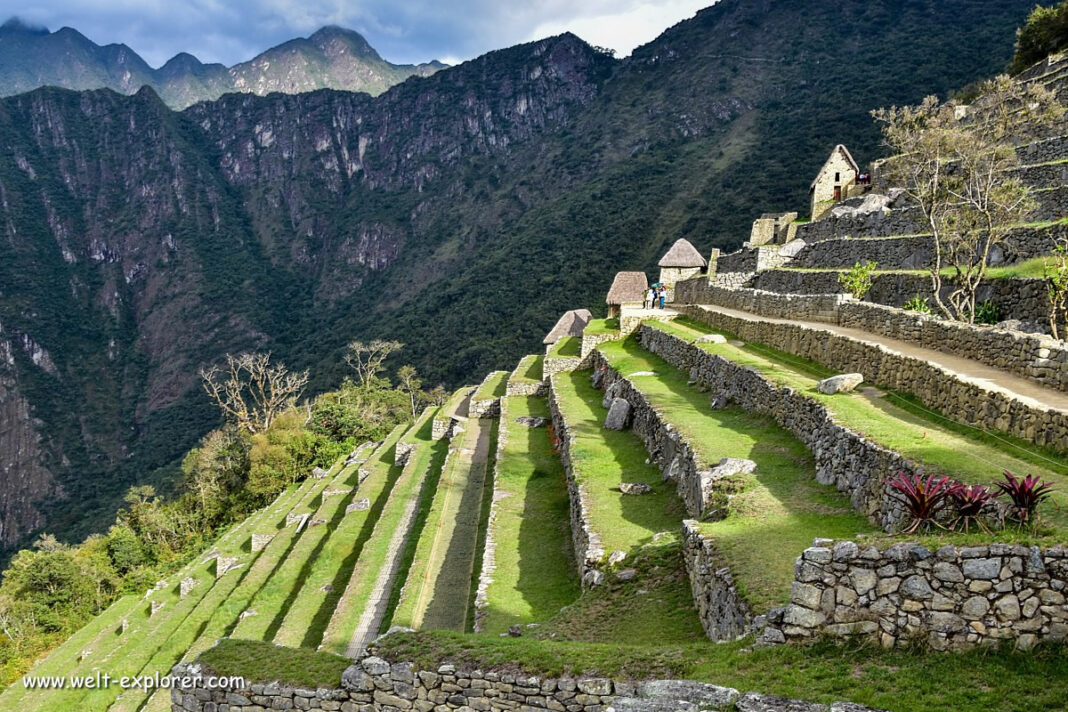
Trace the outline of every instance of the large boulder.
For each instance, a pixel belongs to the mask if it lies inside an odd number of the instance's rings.
[[[859,373],[851,373],[847,374],[842,374],[824,379],[818,382],[817,388],[820,393],[829,394],[834,394],[838,392],[848,392],[853,390],[864,381],[864,376]]]
[[[626,495],[641,495],[650,494],[654,492],[653,488],[647,484],[643,483],[621,483],[619,487],[622,493]]]
[[[625,399],[617,397],[611,401],[608,414],[605,419],[604,428],[611,430],[623,430],[628,428],[631,410],[631,404]]]
[[[727,343],[726,337],[721,334],[715,333],[707,334],[698,337],[695,341],[695,343],[710,343],[723,344]]]

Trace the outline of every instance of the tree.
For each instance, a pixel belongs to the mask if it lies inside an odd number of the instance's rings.
[[[1047,259],[1043,261],[1044,274],[1049,302],[1049,310],[1048,315],[1051,332],[1054,338],[1061,339],[1060,325],[1064,324],[1068,328],[1068,238],[1061,238],[1052,253],[1053,261]]]
[[[271,354],[245,354],[235,356],[226,354],[226,366],[214,365],[200,372],[205,391],[217,404],[225,417],[233,419],[238,426],[253,434],[266,430],[281,412],[292,405],[304,390],[308,380],[308,372],[290,373],[284,364],[270,365]]]
[[[1068,2],[1063,2],[1056,7],[1046,7],[1036,6],[1029,16],[1024,26],[1018,31],[1014,57],[1009,70],[1013,74],[1017,74],[1035,63],[1044,59],[1049,55],[1068,47]]]
[[[927,97],[920,106],[883,108],[872,114],[882,124],[885,142],[897,154],[883,166],[889,181],[903,188],[907,197],[921,211],[934,242],[934,260],[930,273],[934,303],[945,317],[973,323],[976,315],[976,293],[986,273],[990,254],[1035,207],[1031,188],[1008,173],[1019,163],[1010,139],[1020,140],[1040,132],[1064,113],[1051,92],[1040,86],[1022,85],[1003,75],[983,84],[980,98],[967,110],[953,102],[942,104],[934,97]],[[943,297],[943,270],[950,273],[949,292]]]
[[[397,377],[400,390],[408,394],[409,398],[412,417],[414,419],[417,414],[418,403],[422,397],[421,390],[422,382],[418,377],[416,369],[412,366],[408,365],[404,365],[397,371]]]
[[[377,339],[367,343],[358,340],[351,342],[348,346],[344,361],[356,372],[358,384],[365,390],[369,390],[374,384],[377,376],[383,369],[385,360],[394,352],[404,347],[403,343]]]
[[[208,525],[214,525],[225,512],[232,492],[238,491],[248,476],[250,467],[249,457],[250,447],[249,436],[236,425],[228,425],[210,433],[204,439],[200,447],[190,451],[182,462],[184,489],[195,499],[197,512]]]

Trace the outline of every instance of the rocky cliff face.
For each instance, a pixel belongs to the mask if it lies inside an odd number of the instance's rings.
[[[295,93],[327,88],[378,94],[412,76],[428,76],[446,66],[437,61],[416,65],[397,65],[387,62],[356,32],[333,26],[325,27],[308,37],[295,39],[268,50],[249,61],[228,68],[220,64],[205,64],[186,52],[178,54],[157,70],[153,69],[129,47],[118,44],[99,46],[72,28],[65,27],[56,32],[30,27],[13,18],[0,27],[0,96],[14,95],[48,85],[78,90],[108,88],[129,95],[146,85],[152,87],[170,107],[181,109],[200,101],[210,101],[230,92],[264,95],[272,92]]]
[[[0,101],[0,305],[0,380],[0,506],[5,508],[0,544],[9,545],[42,524],[64,536],[80,536],[108,522],[123,491],[133,483],[169,484],[173,463],[213,424],[215,415],[197,386],[197,368],[244,349],[269,349],[292,367],[312,369],[316,388],[337,384],[341,349],[352,338],[392,337],[407,343],[402,360],[416,364],[427,383],[457,384],[464,378],[506,366],[534,348],[562,310],[600,302],[615,270],[651,268],[667,244],[684,234],[702,250],[737,245],[755,214],[802,204],[812,172],[835,143],[844,141],[862,161],[874,156],[878,142],[866,112],[875,105],[912,100],[994,73],[1011,52],[1013,29],[1030,8],[1027,0],[898,3],[876,0],[829,7],[776,0],[724,0],[619,62],[566,35],[503,50],[423,78],[412,78],[376,96],[326,90],[290,95],[230,95],[173,113],[152,90],[123,94],[42,89]],[[978,40],[1002,53],[963,53]],[[348,37],[320,35],[324,53]],[[210,85],[214,70],[203,70],[198,81]],[[288,75],[294,87],[304,87],[300,72]],[[356,42],[345,52],[368,54]]]

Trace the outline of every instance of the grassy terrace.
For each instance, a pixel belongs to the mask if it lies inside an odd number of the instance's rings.
[[[396,480],[367,540],[362,549],[324,633],[321,646],[324,651],[344,654],[350,644],[382,568],[387,561],[391,543],[411,498],[426,496],[428,474],[443,455],[448,441],[431,442],[431,422],[437,411],[429,407],[401,440],[415,443],[417,447],[400,474],[391,474]]]
[[[434,417],[437,418],[448,418],[456,414],[462,410],[462,406],[464,402],[473,391],[474,387],[466,386],[459,389],[453,393],[445,404]]]
[[[569,529],[569,504],[564,473],[559,457],[552,449],[548,428],[531,428],[515,422],[518,417],[550,417],[545,398],[515,396],[503,399],[500,423],[502,443],[495,466],[497,490],[504,496],[497,500],[493,534],[495,542],[495,569],[487,597],[488,604],[482,630],[490,635],[505,632],[510,626],[546,620],[580,595]]]
[[[550,349],[547,356],[557,358],[578,358],[581,353],[581,337],[564,337],[556,342]]]
[[[506,391],[507,383],[510,373],[507,371],[495,371],[487,375],[472,397],[473,400],[488,400],[503,397]]]
[[[392,624],[424,629],[448,629],[462,632],[467,629],[472,579],[476,559],[490,444],[497,420],[470,420],[447,458],[416,546],[413,560],[407,571],[407,580],[392,618]]]
[[[620,328],[619,318],[606,318],[604,319],[592,319],[584,329],[583,333],[592,335],[617,334]]]
[[[299,575],[300,589],[281,611],[285,617],[273,639],[277,644],[295,647],[317,647],[364,545],[370,536],[378,517],[401,470],[393,467],[395,446],[408,425],[399,425],[364,465],[351,467],[342,484],[356,489],[352,495],[333,498],[337,521],[330,520],[321,529],[330,528],[320,534],[320,541],[307,556]],[[370,499],[370,508],[344,514],[345,508],[355,499]],[[359,467],[370,473],[358,488]]]
[[[524,383],[541,383],[542,379],[544,356],[532,354],[522,358],[509,378],[510,381]]]
[[[629,432],[605,430],[602,426],[606,412],[601,406],[602,394],[590,386],[590,371],[574,371],[554,375],[554,386],[558,403],[573,431],[574,438],[571,453],[576,479],[585,485],[590,502],[591,526],[601,537],[606,552],[617,550],[627,552],[651,540],[654,534],[667,531],[676,534],[686,513],[672,490],[662,484],[659,469],[646,462],[648,455],[638,438]],[[622,482],[641,482],[653,486],[655,493],[641,496],[624,496],[617,486]]]
[[[1035,474],[1056,484],[1054,497],[1039,509],[1044,521],[1053,529],[1048,536],[1063,538],[1068,531],[1068,461],[1053,454],[1009,437],[988,435],[953,423],[933,412],[922,408],[910,396],[874,389],[866,389],[829,396],[816,391],[816,381],[836,373],[815,363],[756,344],[743,345],[701,343],[699,347],[736,363],[756,369],[778,385],[791,387],[826,405],[838,421],[875,442],[897,451],[907,458],[924,464],[928,471],[947,474],[962,481],[981,484],[995,481],[1005,468],[1017,474]],[[649,325],[690,341],[712,329],[688,320],[678,320],[671,323],[648,321]]]
[[[755,473],[739,477],[726,520],[702,524],[702,530],[711,536],[744,595],[757,612],[788,603],[795,558],[817,537],[847,538],[876,531],[865,519],[854,512],[848,500],[832,487],[816,483],[813,459],[803,444],[767,416],[747,412],[736,405],[716,412],[708,409],[708,396],[688,386],[688,375],[660,358],[643,350],[634,338],[621,342],[612,342],[598,347],[614,368],[624,375],[651,370],[659,376],[633,378],[634,384],[693,447],[704,464],[713,465],[724,457],[746,458],[758,463]]]
[[[169,587],[153,594],[150,600],[163,602],[165,606],[149,618],[150,602],[143,596],[129,596],[119,600],[77,633],[33,670],[33,675],[69,675],[88,674],[97,669],[136,675],[144,666],[157,663],[168,669],[185,651],[175,650],[168,640],[168,636],[187,640],[189,631],[196,630],[198,624],[244,575],[248,565],[246,553],[246,568],[231,572],[216,583],[214,561],[204,562],[206,552],[168,578]],[[248,550],[249,535],[259,527],[275,527],[284,522],[285,514],[311,492],[319,482],[309,479],[299,487],[294,486],[280,496],[270,505],[222,535],[211,549],[225,556],[239,555]],[[116,686],[109,695],[99,690],[92,699],[80,700],[87,694],[85,690],[33,692],[14,684],[0,699],[0,709],[104,709],[120,691]],[[185,599],[179,599],[177,581],[192,575],[199,583]],[[122,632],[122,620],[129,622],[127,632]],[[82,650],[92,651],[79,662]],[[203,597],[204,605],[198,605]]]

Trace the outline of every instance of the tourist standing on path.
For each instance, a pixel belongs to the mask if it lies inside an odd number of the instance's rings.
[[[659,299],[659,308],[664,310],[665,302],[665,297],[666,287],[660,287],[658,291]]]
[[[647,290],[644,296],[644,308],[648,309],[653,308],[655,301],[656,297],[655,290],[651,287],[647,289]]]

